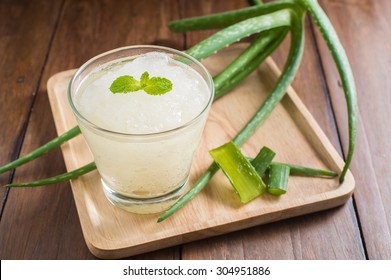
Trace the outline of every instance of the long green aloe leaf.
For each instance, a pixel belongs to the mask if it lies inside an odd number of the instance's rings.
[[[6,187],[35,187],[47,185],[66,181],[77,178],[78,177],[92,171],[96,169],[96,165],[94,161],[90,163],[81,167],[70,172],[58,175],[52,177],[24,183],[18,183],[8,184],[4,186]]]
[[[170,22],[168,26],[172,32],[179,32],[201,30],[224,28],[230,26],[247,19],[252,18],[263,15],[267,15],[282,9],[294,9],[298,6],[291,0],[283,0],[285,1],[280,1],[257,5],[233,11],[226,12],[210,15],[188,18]]]
[[[55,138],[44,145],[38,148],[32,152],[20,158],[5,165],[0,167],[0,174],[7,171],[17,167],[28,162],[41,156],[47,153],[53,149],[58,147],[67,141],[73,138],[81,133],[80,129],[77,125],[75,127],[71,129],[63,134]]]
[[[277,27],[290,26],[291,22],[292,11],[288,9],[283,9],[270,14],[247,19],[245,20],[225,28],[209,37],[186,51],[186,53],[199,60],[201,60],[207,57],[225,47],[229,46],[229,45],[253,34],[272,29]]]
[[[280,29],[273,29],[260,33],[257,38],[251,42],[250,46],[225,68],[221,73],[214,77],[215,91],[215,100],[219,98],[238,84],[246,77],[254,71],[280,44],[285,37],[289,30],[288,28],[284,27]]]
[[[242,203],[247,203],[257,197],[264,193],[267,189],[266,185],[258,174],[254,167],[247,158],[243,155],[238,147],[231,141],[208,152],[223,171],[232,184]]]
[[[344,167],[340,176],[340,182],[343,182],[353,157],[355,147],[357,128],[357,111],[358,113],[357,96],[354,78],[347,56],[335,30],[329,19],[323,10],[319,5],[316,0],[299,0],[311,14],[323,37],[334,59],[341,78],[346,100],[348,115],[349,137],[349,145]]]

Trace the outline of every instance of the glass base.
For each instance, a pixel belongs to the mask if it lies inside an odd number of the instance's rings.
[[[141,214],[151,214],[163,212],[173,205],[184,193],[187,187],[188,177],[183,184],[173,191],[165,195],[149,199],[140,199],[128,197],[114,191],[102,180],[103,189],[106,197],[112,204],[122,209],[132,213]]]

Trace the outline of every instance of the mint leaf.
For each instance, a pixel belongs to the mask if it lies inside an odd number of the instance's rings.
[[[139,81],[137,81],[134,77],[127,75],[123,76],[121,76],[114,80],[110,87],[110,91],[115,94],[116,93],[123,93],[134,92],[139,90],[142,88]]]
[[[147,84],[149,80],[149,74],[147,71],[145,72],[141,75],[140,82],[142,87],[144,88]]]
[[[159,77],[153,77],[148,80],[147,84],[143,89],[145,92],[151,95],[161,95],[166,93],[172,90],[172,82],[169,80],[165,78]]]
[[[134,92],[143,89],[147,94],[154,95],[161,95],[166,93],[172,90],[172,82],[166,78],[160,77],[155,77],[149,78],[149,74],[146,70],[141,76],[139,81],[133,77],[128,75],[121,76],[114,80],[110,87],[110,91],[115,94],[118,93],[125,93]]]

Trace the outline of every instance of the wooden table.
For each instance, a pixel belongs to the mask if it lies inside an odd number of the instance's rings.
[[[355,177],[356,187],[353,197],[343,206],[330,210],[298,217],[156,251],[132,257],[138,259],[391,259],[391,186],[389,180],[391,172],[391,129],[387,117],[387,106],[391,105],[391,85],[389,75],[391,67],[391,19],[391,1],[385,0],[370,1],[354,0],[321,0],[321,4],[331,19],[348,54],[356,80],[360,107],[357,148],[351,170]],[[49,78],[57,72],[78,67],[91,57],[108,50],[127,45],[142,44],[156,44],[185,50],[207,36],[212,32],[170,33],[165,24],[170,20],[231,10],[247,6],[247,1],[224,0],[218,1],[187,1],[183,0],[133,1],[42,0],[28,1],[0,0],[0,128],[0,166],[36,148],[57,136],[47,95],[46,84]],[[85,243],[69,182],[46,187],[17,189],[1,188],[0,259],[94,259]],[[345,104],[339,78],[332,60],[313,22],[307,17],[305,53],[299,72],[292,85],[341,155],[346,153],[347,131]],[[58,149],[12,172],[0,175],[1,185],[11,182],[29,181],[66,172],[61,153]],[[272,57],[282,68],[289,45],[285,43]]]

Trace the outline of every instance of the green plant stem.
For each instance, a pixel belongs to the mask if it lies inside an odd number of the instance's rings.
[[[316,177],[333,178],[338,176],[338,173],[334,171],[330,170],[319,169],[307,167],[299,165],[294,165],[286,163],[276,162],[272,162],[267,166],[267,170],[271,165],[276,164],[285,165],[289,167],[290,169],[290,175],[295,176],[301,176]],[[260,169],[262,170],[257,170],[258,174],[263,177],[264,172],[261,172],[264,170]],[[253,161],[255,158],[248,157],[247,159],[254,165]]]
[[[77,178],[78,177],[92,171],[96,169],[96,165],[95,162],[91,162],[91,163],[67,173],[62,174],[52,177],[39,180],[25,183],[21,183],[9,184],[5,185],[5,187],[35,187],[62,182]]]
[[[253,165],[257,173],[262,177],[269,166],[272,162],[272,161],[276,154],[269,148],[265,146],[260,151],[254,159],[250,159],[251,164]]]
[[[237,146],[241,146],[255,131],[259,126],[269,115],[285,95],[287,89],[293,80],[300,64],[303,52],[304,44],[303,19],[304,19],[303,12],[298,13],[300,14],[292,14],[291,26],[292,24],[291,33],[291,46],[287,61],[285,65],[284,69],[275,86],[264,102],[256,113],[245,126],[236,136],[233,141]]]
[[[199,60],[201,60],[207,57],[223,48],[228,46],[233,43],[251,35],[257,33],[275,28],[284,26],[289,27],[291,22],[291,17],[294,12],[288,9],[284,9],[269,14],[247,19],[225,28],[204,40],[186,51],[186,53]]]
[[[245,140],[249,138],[266,118],[279,102],[282,98],[293,79],[299,67],[302,56],[304,44],[304,39],[303,24],[304,14],[301,10],[299,14],[292,14],[291,24],[291,46],[287,62],[281,75],[276,85],[273,89],[271,93],[251,120],[247,124],[237,135],[233,140],[237,146],[241,146]],[[177,202],[158,218],[158,222],[161,222],[179,210],[197,194],[201,191],[219,169],[216,163],[212,163],[212,164],[194,185],[189,192],[180,198]]]
[[[286,193],[290,171],[290,170],[289,166],[282,164],[274,163],[274,164],[270,166],[269,175],[269,179],[268,186],[267,190],[270,194],[278,196]]]
[[[214,78],[215,91],[216,89],[214,100],[218,99],[242,81],[246,77],[252,73],[279,45],[285,37],[288,32],[288,28],[284,27],[276,30],[268,30],[259,34],[257,38],[251,42],[248,48],[244,51],[220,73]]]
[[[329,19],[323,10],[315,0],[300,0],[304,7],[309,10],[325,41],[333,57],[342,81],[342,85],[344,90],[347,107],[349,132],[349,145],[344,167],[340,175],[340,182],[343,182],[353,157],[355,147],[357,128],[357,114],[358,108],[357,101],[357,97],[354,78],[346,53]]]
[[[210,154],[229,180],[239,197],[242,203],[247,203],[257,197],[264,193],[267,189],[266,185],[258,174],[255,168],[245,156],[241,152],[239,148],[231,141],[221,146],[209,151]]]
[[[296,10],[298,6],[294,1],[286,0],[282,0],[284,1],[273,2],[260,5],[257,5],[237,10],[210,15],[196,17],[183,19],[175,21],[169,22],[168,26],[172,32],[180,32],[202,30],[224,28],[235,24],[242,21],[259,16],[263,15],[267,15],[282,9],[291,9]]]
[[[219,89],[228,81],[234,76],[240,72],[252,61],[265,49],[267,45],[271,43],[275,37],[275,33],[274,30],[269,30],[259,34],[256,39],[254,39],[248,47],[226,67],[223,71],[213,78],[215,89]]]
[[[334,171],[311,168],[297,165],[288,164],[284,163],[272,162],[271,165],[276,164],[285,165],[289,167],[290,169],[290,175],[304,176],[315,177],[327,177],[332,178],[338,176],[338,173]]]
[[[81,133],[80,129],[77,125],[75,127],[71,129],[63,134],[55,138],[49,142],[30,153],[20,158],[1,167],[0,168],[0,174],[7,171],[17,167],[28,162],[45,154],[51,150],[57,147],[58,147],[67,141],[73,138]]]
[[[262,62],[277,48],[286,36],[288,32],[288,28],[284,28],[277,32],[271,32],[268,37],[264,38],[263,42],[268,40],[269,44],[252,60],[246,65],[241,68],[241,71],[238,71],[228,79],[221,83],[221,87],[218,92],[215,93],[215,99],[219,98],[239,84],[242,80],[252,73],[256,69],[257,69]],[[273,29],[269,31],[274,31]]]

